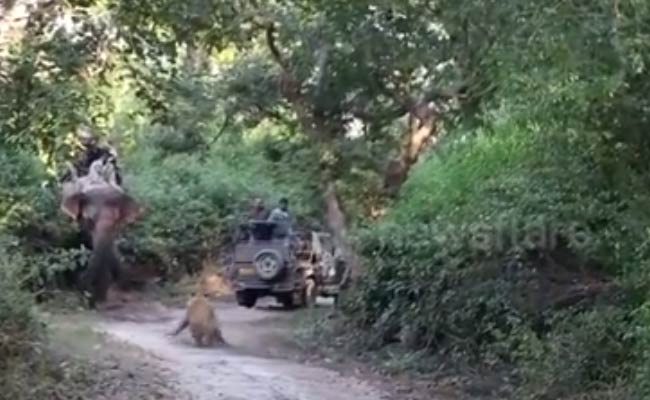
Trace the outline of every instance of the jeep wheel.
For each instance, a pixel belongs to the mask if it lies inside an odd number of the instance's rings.
[[[273,280],[279,275],[283,267],[283,259],[280,253],[274,250],[268,249],[261,251],[254,256],[254,266],[259,277],[264,280]]]
[[[306,308],[311,308],[315,307],[317,294],[316,289],[316,284],[314,280],[310,278],[306,280],[303,295],[303,303]]]
[[[238,305],[248,308],[251,308],[255,306],[257,298],[256,294],[253,292],[243,291],[241,291],[236,293],[236,300]]]

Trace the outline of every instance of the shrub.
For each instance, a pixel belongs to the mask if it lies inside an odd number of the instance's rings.
[[[415,330],[418,339],[415,348],[452,355],[473,362],[513,364],[522,368],[519,375],[527,377],[529,393],[539,394],[550,381],[555,382],[559,395],[593,387],[599,382],[615,387],[620,381],[630,384],[630,372],[639,360],[633,354],[639,340],[628,335],[630,312],[640,304],[635,291],[649,282],[641,267],[649,255],[643,246],[650,217],[646,208],[637,205],[650,200],[650,196],[638,174],[621,162],[616,171],[606,168],[598,144],[587,130],[579,134],[548,126],[544,129],[502,117],[463,138],[462,131],[437,154],[424,161],[411,177],[393,211],[377,226],[357,232],[358,245],[366,260],[367,275],[343,308],[358,325],[386,343],[397,339],[400,332]],[[598,302],[612,305],[593,308]]]
[[[20,290],[21,283],[19,278],[23,260],[17,257],[10,257],[3,249],[0,243],[0,320],[3,324],[0,324],[0,371],[5,370],[9,361],[30,353],[34,351],[43,331],[35,315],[32,297],[27,293]]]
[[[605,306],[581,313],[571,313],[563,312],[553,316],[549,336],[532,350],[524,345],[520,346],[520,356],[523,361],[525,378],[528,384],[522,394],[528,393],[530,398],[565,398],[575,393],[577,388],[587,393],[603,391],[629,381],[630,377],[634,375],[634,366],[638,360],[635,353],[632,338],[629,334],[630,325],[628,316],[618,308]]]
[[[51,367],[47,362],[43,343],[45,331],[44,326],[40,323],[36,313],[32,295],[27,292],[20,290],[22,283],[20,277],[24,267],[24,260],[17,256],[10,256],[4,251],[7,238],[3,237],[0,246],[0,322],[0,377],[0,390],[6,398],[26,399],[30,396],[46,395],[41,391],[50,381],[45,381],[42,372]]]
[[[25,152],[2,149],[0,153],[0,167],[4,172],[0,177],[0,230],[7,231],[17,231],[28,226],[35,220],[44,220],[54,215],[58,210],[55,194],[44,185],[48,182],[48,177],[42,164],[34,157]]]
[[[269,172],[269,161],[264,158],[260,144],[230,143],[221,147],[217,146],[201,157],[184,153],[169,154],[159,149],[155,142],[149,146],[146,131],[131,155],[127,155],[125,162],[125,186],[146,207],[146,215],[132,229],[128,229],[126,244],[139,263],[157,263],[162,272],[174,276],[196,271],[205,257],[214,253],[227,241],[237,224],[242,221],[254,197],[262,197],[270,208],[283,195],[292,199],[294,213],[308,218],[315,213],[309,190],[303,187],[298,173],[294,173],[294,180],[287,181],[287,177],[279,177]]]

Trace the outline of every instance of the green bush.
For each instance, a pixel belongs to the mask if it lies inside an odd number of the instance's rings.
[[[638,360],[630,331],[630,324],[626,314],[616,307],[600,307],[593,310],[575,314],[567,313],[559,313],[553,316],[551,331],[545,340],[529,347],[520,346],[527,353],[521,355],[524,360],[525,379],[529,382],[522,394],[533,393],[532,398],[565,398],[575,393],[576,388],[588,393],[601,391],[607,388],[616,388],[622,383],[629,382],[630,377],[634,375],[634,366]]]
[[[118,371],[113,368],[114,364],[108,364],[105,355],[94,355],[92,361],[81,356],[67,354],[69,350],[60,347],[51,337],[47,326],[41,322],[42,314],[38,313],[33,294],[20,289],[24,284],[24,271],[30,268],[26,265],[31,262],[18,254],[9,254],[5,251],[8,238],[1,236],[0,245],[0,392],[3,399],[27,400],[32,399],[73,398],[99,398],[108,395],[110,388],[119,387],[136,396],[149,396],[158,389],[152,387],[150,382],[143,383],[146,387],[142,389],[130,384],[138,381],[139,376],[125,383],[124,377],[132,371]]]
[[[5,398],[24,399],[41,397],[50,395],[47,389],[55,386],[56,378],[49,373],[56,369],[55,365],[50,363],[44,343],[45,335],[45,328],[38,318],[32,295],[20,289],[22,285],[21,278],[25,265],[25,260],[17,256],[10,256],[4,251],[7,238],[3,238],[0,247],[0,390]]]
[[[125,161],[125,186],[145,207],[146,213],[138,223],[126,231],[126,246],[130,246],[133,254],[141,262],[157,262],[161,272],[175,276],[196,271],[205,257],[214,254],[227,241],[236,225],[244,220],[244,214],[248,212],[253,198],[258,196],[266,200],[267,207],[273,207],[281,196],[287,196],[291,199],[293,212],[300,217],[311,218],[315,208],[308,188],[304,187],[300,175],[294,172],[293,179],[272,174],[269,167],[271,162],[265,158],[263,151],[264,143],[232,143],[214,147],[200,158],[195,154],[181,153],[171,154],[161,149],[155,141],[148,144],[148,133],[143,135],[133,152],[127,155]]]
[[[344,310],[361,327],[380,339],[379,345],[395,340],[400,331],[414,330],[417,334],[416,348],[447,354],[472,362],[482,361],[487,365],[497,362],[521,367],[519,376],[527,376],[529,388],[543,389],[551,381],[564,395],[577,388],[588,389],[599,383],[614,385],[630,381],[630,371],[640,364],[635,354],[640,338],[625,334],[630,328],[629,316],[645,297],[634,295],[649,282],[642,267],[648,261],[646,238],[650,215],[640,204],[650,202],[650,194],[638,174],[621,161],[618,170],[607,169],[605,159],[595,134],[568,132],[559,128],[524,125],[512,118],[499,118],[464,137],[460,131],[436,156],[429,157],[411,176],[394,209],[377,226],[357,232],[358,245],[366,259],[367,276],[360,282],[357,292],[344,304]],[[581,297],[573,293],[586,287],[594,294]],[[597,302],[611,304],[610,308],[591,308]]]
[[[0,325],[0,371],[5,370],[9,361],[35,351],[39,340],[43,332],[42,327],[37,320],[31,295],[20,290],[21,284],[19,271],[24,260],[14,257],[10,257],[4,250],[4,243],[0,243],[0,321],[3,321]]]
[[[44,185],[48,182],[48,177],[43,166],[35,156],[30,155],[26,152],[4,149],[0,151],[0,167],[4,172],[0,178],[0,230],[9,231],[16,231],[24,228],[36,219],[46,219],[55,215],[58,210],[54,193]]]

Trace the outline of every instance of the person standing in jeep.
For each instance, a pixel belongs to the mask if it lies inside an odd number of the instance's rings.
[[[279,228],[276,232],[280,236],[286,237],[291,235],[292,229],[292,219],[290,214],[288,210],[288,201],[285,197],[279,200],[279,206],[273,209],[268,217],[268,221],[277,223]]]

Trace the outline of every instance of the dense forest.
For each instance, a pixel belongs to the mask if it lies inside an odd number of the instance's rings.
[[[336,317],[321,322],[337,346],[378,354],[401,369],[428,373],[444,367],[470,370],[514,387],[511,396],[521,399],[641,399],[650,397],[650,248],[648,244],[650,216],[650,2],[642,0],[398,0],[243,0],[37,1],[5,0],[0,6],[0,382],[0,391],[15,399],[38,398],[56,378],[31,380],[55,368],[42,355],[47,341],[37,307],[69,288],[66,272],[76,269],[85,254],[73,240],[76,228],[59,209],[59,181],[74,153],[76,127],[87,124],[117,148],[127,190],[146,206],[146,216],[126,230],[120,246],[131,265],[151,265],[168,283],[197,272],[205,258],[217,257],[254,197],[262,197],[269,205],[286,196],[301,225],[330,230],[354,271]]]

